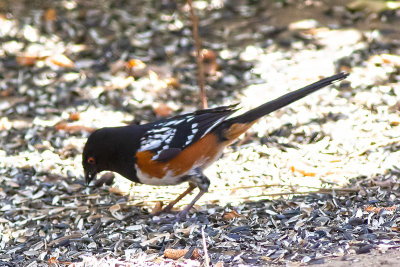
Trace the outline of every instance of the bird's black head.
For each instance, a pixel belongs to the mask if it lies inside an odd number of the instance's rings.
[[[105,170],[109,170],[109,166],[112,160],[113,156],[113,141],[111,137],[109,132],[109,128],[104,128],[96,131],[91,134],[88,139],[84,147],[82,157],[82,163],[84,171],[86,184],[88,184],[96,178],[97,173]]]

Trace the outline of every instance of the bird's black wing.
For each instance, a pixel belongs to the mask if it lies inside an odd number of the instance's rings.
[[[156,155],[152,158],[155,160],[162,161],[167,161],[178,155],[181,151],[195,142],[208,133],[238,109],[236,109],[237,104],[233,105],[207,109],[199,110],[195,112],[176,116],[171,118],[160,120],[150,124],[147,131],[140,140],[140,146],[138,152],[149,150]]]

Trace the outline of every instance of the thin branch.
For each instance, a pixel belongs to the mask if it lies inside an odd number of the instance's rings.
[[[204,225],[201,229],[202,235],[202,242],[204,253],[205,266],[208,267],[210,266],[210,261],[209,261],[210,259],[208,253],[206,242],[204,230]]]
[[[194,12],[194,10],[192,4],[192,0],[187,0],[188,6],[189,4],[191,18],[192,22],[192,30],[193,36],[195,43],[196,52],[196,56],[198,68],[198,82],[200,89],[200,95],[202,103],[202,108],[206,108],[208,107],[206,94],[205,87],[204,68],[203,63],[203,57],[201,53],[201,41],[199,37],[198,30],[198,19]]]

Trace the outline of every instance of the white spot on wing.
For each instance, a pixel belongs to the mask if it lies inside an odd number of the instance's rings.
[[[154,149],[160,146],[162,142],[161,140],[151,140],[151,142],[147,142],[143,144],[142,145],[138,151],[139,152],[143,151],[148,150]]]
[[[141,145],[138,150],[138,152],[156,149],[163,145],[168,147],[169,144],[172,140],[176,132],[176,128],[164,127],[162,128],[149,130],[145,136],[141,139]]]
[[[185,142],[185,146],[189,145],[192,141],[194,137],[194,134],[187,136],[188,140]]]
[[[203,137],[208,133],[219,124],[223,121],[224,121],[226,117],[223,117],[221,118],[214,123],[214,124],[207,129],[201,137]]]
[[[172,120],[161,124],[159,125],[168,126],[174,125],[175,126],[183,122],[184,121],[186,120],[184,119],[180,119],[182,120]]]

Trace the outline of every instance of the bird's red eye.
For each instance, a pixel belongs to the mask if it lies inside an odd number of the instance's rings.
[[[93,157],[89,157],[87,160],[88,163],[92,165],[95,164],[95,159]]]

